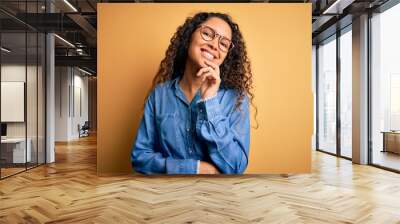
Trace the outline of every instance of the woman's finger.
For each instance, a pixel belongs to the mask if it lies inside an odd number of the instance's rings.
[[[214,72],[209,71],[204,73],[203,72],[202,82],[203,82],[207,79],[211,79],[215,80],[216,79],[215,74]]]
[[[212,62],[206,60],[206,64],[211,67],[212,67],[213,70],[219,78],[220,75],[220,70],[219,66]]]
[[[214,63],[210,61],[206,60],[205,59],[205,64],[211,67],[212,67],[215,71],[218,67],[219,66]]]
[[[211,77],[215,77],[214,73],[215,73],[211,68],[210,69],[204,72],[200,75],[202,82],[206,79],[211,76]]]
[[[196,76],[201,76],[206,72],[211,71],[212,68],[208,67],[204,67],[202,68],[197,72]]]

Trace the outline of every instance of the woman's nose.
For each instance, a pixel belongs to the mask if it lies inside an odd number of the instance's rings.
[[[217,37],[214,38],[214,39],[208,42],[208,44],[212,49],[217,51],[218,49],[219,42],[219,38]]]

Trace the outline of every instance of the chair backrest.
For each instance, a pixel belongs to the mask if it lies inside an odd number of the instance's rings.
[[[85,121],[84,126],[83,124],[82,128],[89,128],[90,127],[89,122],[90,121]]]

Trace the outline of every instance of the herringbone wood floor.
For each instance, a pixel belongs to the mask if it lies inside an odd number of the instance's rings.
[[[137,176],[101,177],[96,176],[96,139],[92,137],[67,144],[56,144],[56,163],[40,167],[7,179],[0,181],[0,223],[179,223],[373,223],[400,223],[400,175],[368,166],[351,165],[351,162],[318,152],[313,153],[313,172],[309,174],[283,176],[277,175],[250,175],[231,177],[216,176],[210,177],[199,176],[183,177],[149,177]]]

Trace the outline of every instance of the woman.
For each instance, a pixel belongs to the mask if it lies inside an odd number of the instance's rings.
[[[251,92],[252,76],[243,38],[236,23],[234,23],[228,15],[219,13],[203,13],[187,18],[184,24],[177,29],[166,52],[166,56],[162,61],[158,72],[153,81],[153,86],[145,104],[144,113],[131,154],[132,165],[137,172],[148,174],[160,173],[175,174],[216,174],[220,173],[233,174],[244,173],[248,163],[250,134],[249,107],[249,98],[254,99]]]

